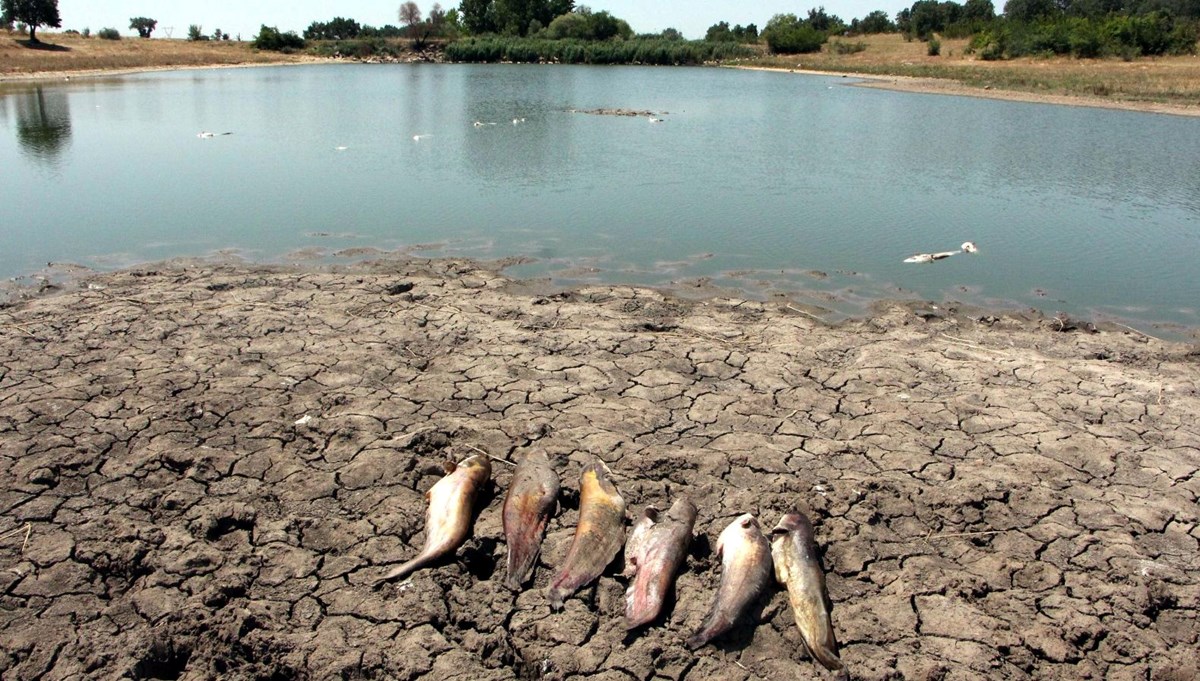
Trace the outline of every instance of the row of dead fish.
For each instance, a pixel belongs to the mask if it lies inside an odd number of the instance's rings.
[[[630,580],[626,593],[626,630],[632,630],[655,621],[672,591],[675,579],[687,558],[698,508],[686,498],[677,499],[664,516],[650,505],[625,539],[625,502],[611,479],[611,471],[600,461],[585,466],[581,472],[579,514],[574,538],[559,573],[551,580],[547,597],[552,610],[560,610],[567,598],[599,577],[625,545],[624,577]],[[786,588],[796,623],[809,653],[819,663],[845,677],[847,671],[838,656],[823,571],[811,522],[800,512],[785,514],[766,539],[754,515],[740,515],[721,532],[716,548],[723,567],[716,598],[699,629],[685,643],[694,650],[731,630],[774,580]],[[503,524],[507,545],[506,586],[517,591],[532,576],[547,524],[556,507],[561,484],[545,453],[533,450],[518,463],[503,505]],[[420,555],[388,572],[377,583],[400,579],[453,553],[471,534],[476,499],[490,479],[492,466],[486,456],[473,456],[454,467],[427,492],[426,541]]]

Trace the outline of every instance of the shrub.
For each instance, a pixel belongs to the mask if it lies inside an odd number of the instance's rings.
[[[120,40],[121,36],[118,30],[114,28],[102,28],[97,33],[98,37],[103,40]]]
[[[92,35],[91,34],[90,28],[84,28],[81,33],[82,38],[88,38]]]
[[[188,31],[187,40],[192,41],[201,41],[208,40],[208,37],[203,32],[202,26],[193,24],[194,25],[189,25]]]
[[[261,25],[259,33],[252,42],[253,47],[260,50],[281,51],[287,51],[303,49],[305,45],[305,40],[293,31],[282,33],[275,27],[269,27],[265,25]]]
[[[829,48],[832,53],[841,55],[852,54],[865,51],[868,45],[864,42],[859,42],[851,43],[839,40],[834,40],[829,43]]]
[[[940,56],[941,43],[939,39],[931,36],[928,41],[927,46],[927,52],[928,56]]]

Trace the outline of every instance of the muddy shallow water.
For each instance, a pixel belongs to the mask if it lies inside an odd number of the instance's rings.
[[[855,678],[1191,678],[1200,645],[1197,495],[1200,490],[1200,357],[1194,348],[1121,332],[1062,332],[1062,322],[941,315],[894,305],[865,320],[829,327],[781,304],[722,298],[684,300],[646,289],[604,286],[550,293],[519,286],[474,262],[413,260],[367,264],[336,272],[250,266],[158,265],[84,278],[77,289],[0,309],[0,675],[7,679],[565,678],[672,679],[825,678],[805,653],[782,591],[762,598],[752,622],[693,654],[683,644],[705,615],[719,579],[715,537],[734,516],[751,511],[768,525],[795,507],[812,516],[824,557],[842,656]],[[656,625],[626,636],[619,562],[552,614],[545,588],[574,535],[579,469],[597,457],[607,463],[633,517],[685,493],[700,507],[697,536],[678,584],[679,599]],[[399,583],[372,588],[387,568],[416,554],[424,542],[424,493],[441,476],[441,463],[480,452],[511,460],[532,446],[549,451],[563,480],[562,510],[551,522],[533,584],[517,595],[502,587],[504,550],[499,506],[513,469],[496,462],[493,491],[468,542],[453,559]]]

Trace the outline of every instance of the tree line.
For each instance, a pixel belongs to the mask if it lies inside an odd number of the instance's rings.
[[[722,20],[709,28],[702,43],[749,45],[765,43],[771,53],[790,54],[819,51],[831,36],[899,32],[909,39],[931,41],[929,54],[937,54],[936,37],[970,38],[968,50],[985,59],[1001,59],[1033,54],[1066,54],[1083,57],[1195,54],[1200,26],[1200,0],[1007,0],[1000,14],[991,0],[918,0],[892,18],[880,9],[848,22],[818,6],[805,15],[776,14],[760,32],[755,24],[731,26]],[[657,34],[635,35],[629,23],[604,11],[594,11],[571,0],[460,0],[458,7],[447,10],[435,3],[424,18],[417,4],[409,0],[400,5],[397,15],[401,27],[389,24],[379,29],[341,16],[325,22],[315,21],[300,35],[264,25],[253,41],[256,48],[272,50],[302,50],[308,41],[339,41],[409,37],[419,47],[432,37],[450,41],[470,36],[473,46],[449,53],[491,59],[496,55],[552,55],[555,61],[588,53],[603,61],[618,55],[651,55],[653,64],[682,58],[685,64],[701,55],[747,55],[747,50],[685,49],[666,45],[638,48],[617,47],[564,50],[522,44],[522,40],[597,43],[619,40],[687,43],[677,30],[669,28]],[[57,0],[0,0],[0,23],[10,28],[15,20],[28,29],[31,44],[38,42],[36,31],[39,26],[61,27]],[[148,39],[158,23],[149,17],[133,17],[129,26]],[[188,37],[192,40],[209,40],[198,25],[192,25]],[[230,39],[218,29],[210,39]],[[115,38],[120,38],[115,29],[104,29]]]

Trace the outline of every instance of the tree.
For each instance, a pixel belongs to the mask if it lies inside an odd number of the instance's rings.
[[[305,48],[305,40],[293,31],[282,33],[275,27],[269,27],[261,24],[260,31],[253,41],[251,46],[257,49],[262,50],[285,51]]]
[[[1029,23],[1040,19],[1052,17],[1060,12],[1055,0],[1008,0],[1004,7],[1004,14],[1006,18],[1019,23]]]
[[[897,28],[884,10],[875,10],[862,19],[858,26],[858,32],[865,34],[869,34],[888,33],[893,31]]]
[[[345,40],[357,38],[365,30],[356,20],[337,17],[328,22],[312,22],[304,32],[303,37],[307,40]]]
[[[145,17],[136,17],[130,19],[130,23],[129,28],[136,30],[141,38],[147,39],[151,37],[151,32],[156,29],[157,21],[153,19]]]
[[[400,22],[405,25],[411,27],[421,22],[421,12],[417,4],[410,0],[400,6],[398,14]]]
[[[782,54],[810,53],[819,51],[822,44],[827,40],[827,35],[817,30],[810,24],[799,19],[793,14],[777,14],[768,22],[761,35],[767,42],[769,48],[773,53]]]
[[[729,23],[725,21],[722,21],[709,27],[706,33],[705,40],[713,42],[734,42],[735,38],[731,30]]]
[[[57,0],[0,0],[0,20],[7,22],[17,21],[26,24],[29,30],[29,43],[38,43],[36,32],[37,27],[44,26],[55,28],[61,27],[61,20],[59,14]]]
[[[207,36],[203,34],[203,30],[201,25],[191,24],[193,25],[189,25],[187,39],[189,41],[201,41],[208,40]]]
[[[995,17],[995,9],[992,0],[966,0],[963,6],[962,16],[965,21],[970,22],[984,23],[992,21]]]
[[[477,35],[496,31],[494,6],[491,0],[462,0],[459,8],[464,26],[470,34]]]

